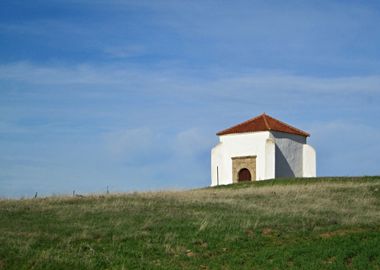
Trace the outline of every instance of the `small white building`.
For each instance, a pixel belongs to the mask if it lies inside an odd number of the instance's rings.
[[[307,142],[308,133],[280,121],[264,113],[256,117],[227,129],[217,133],[219,137],[219,143],[211,150],[211,186],[230,184],[242,181],[251,181],[277,178],[306,177],[316,177],[316,154],[314,149]]]

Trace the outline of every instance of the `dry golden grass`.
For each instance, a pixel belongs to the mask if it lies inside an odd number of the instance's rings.
[[[338,267],[365,265],[375,268],[380,259],[375,247],[380,245],[380,178],[351,179],[276,181],[183,191],[168,191],[121,194],[91,195],[83,197],[54,197],[18,200],[0,200],[0,269],[4,268],[68,268],[167,269],[221,269],[221,264],[227,269],[275,268],[280,269],[285,267],[322,269],[328,265],[333,269]],[[302,255],[306,249],[309,255]]]
[[[140,193],[137,196],[153,203],[158,200],[167,200],[177,204],[188,205],[190,206],[195,204],[200,206],[211,207],[214,205],[222,205],[238,212],[242,212],[260,213],[260,215],[277,216],[275,215],[301,216],[305,219],[319,217],[327,213],[334,218],[342,225],[363,224],[361,225],[376,224],[380,224],[380,206],[379,202],[380,186],[379,182],[372,182],[358,183],[352,182],[340,183],[323,182],[319,183],[312,183],[305,185],[286,185],[256,186],[249,186],[245,188],[232,189],[228,188],[222,189],[209,189],[185,191],[154,192]]]

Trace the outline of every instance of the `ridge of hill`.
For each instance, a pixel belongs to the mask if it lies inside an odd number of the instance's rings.
[[[272,180],[184,191],[148,192],[125,194],[113,194],[78,197],[56,197],[16,200],[0,199],[0,269],[285,269],[380,269],[380,177],[349,177],[345,178],[327,178]]]

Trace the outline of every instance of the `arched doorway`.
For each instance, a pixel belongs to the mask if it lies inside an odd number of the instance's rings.
[[[245,168],[241,169],[238,173],[238,180],[239,182],[246,181],[251,181],[251,174],[249,170]]]
[[[255,181],[256,179],[256,156],[237,156],[231,158],[232,160],[232,177],[233,183],[237,183],[241,181]]]

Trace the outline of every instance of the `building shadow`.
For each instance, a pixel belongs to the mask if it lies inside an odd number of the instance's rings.
[[[283,153],[280,148],[276,145],[275,148],[275,177],[278,178],[283,178],[288,177],[290,178],[295,177],[295,174]]]

